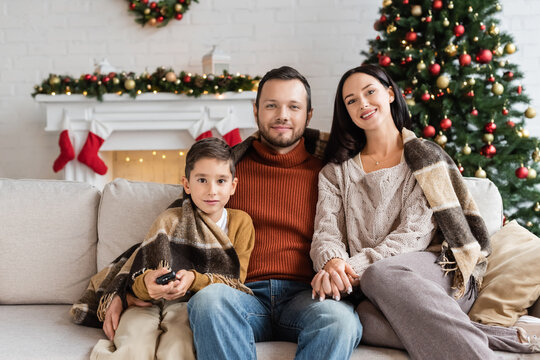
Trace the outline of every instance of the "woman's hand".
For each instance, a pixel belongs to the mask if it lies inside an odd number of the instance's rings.
[[[150,297],[156,300],[162,299],[169,300],[174,300],[184,296],[189,289],[194,280],[195,276],[191,271],[181,270],[176,274],[176,279],[164,285],[157,284],[156,279],[160,276],[168,273],[170,271],[164,267],[159,269],[150,271],[145,274],[144,281]]]
[[[313,289],[313,298],[319,294],[320,301],[324,300],[326,295],[331,296],[336,300],[339,301],[341,297],[341,294],[346,293],[350,294],[352,291],[352,286],[359,282],[351,279],[357,279],[358,275],[343,259],[335,258],[327,262],[323,269],[314,277],[311,284]]]
[[[112,341],[114,337],[116,331],[118,327],[120,317],[123,310],[122,299],[116,294],[107,309],[103,326],[103,330],[110,341]],[[152,306],[152,304],[141,300],[137,298],[132,296],[131,294],[127,294],[126,298],[128,306],[138,306],[145,307]]]

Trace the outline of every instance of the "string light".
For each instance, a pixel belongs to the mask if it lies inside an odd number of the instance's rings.
[[[184,156],[184,152],[182,151],[180,151],[179,154],[180,156]]]
[[[166,159],[166,155],[164,153],[162,156],[162,159]]]
[[[139,158],[139,162],[142,163],[143,162],[143,158]]]
[[[157,153],[158,152],[154,151],[153,150],[152,155],[156,156],[154,155],[157,155]]]
[[[126,162],[130,162],[131,158],[130,160],[130,157],[126,157],[125,160]]]

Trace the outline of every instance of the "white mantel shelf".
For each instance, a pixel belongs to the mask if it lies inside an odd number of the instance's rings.
[[[194,140],[187,130],[201,119],[203,111],[207,111],[210,122],[216,123],[226,117],[230,110],[234,111],[237,121],[236,127],[241,130],[243,138],[256,130],[256,125],[253,114],[253,104],[257,92],[248,91],[240,93],[226,93],[219,95],[203,95],[197,98],[167,93],[145,93],[132,98],[128,95],[105,94],[102,101],[81,95],[36,95],[35,100],[45,109],[46,117],[45,131],[58,133],[63,130],[64,119],[70,122],[70,136],[77,155],[86,139],[91,120],[97,120],[108,126],[113,131],[101,147],[101,151],[128,150],[168,150],[189,148]],[[85,181],[100,187],[112,179],[109,173],[100,177],[75,159],[67,164],[64,173],[64,178],[68,180]],[[214,127],[213,132],[214,136],[221,136]]]

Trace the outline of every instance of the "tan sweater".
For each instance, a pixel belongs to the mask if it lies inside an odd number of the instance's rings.
[[[239,278],[241,282],[245,282],[250,255],[253,249],[255,238],[255,234],[253,224],[250,216],[243,211],[234,209],[226,209],[228,216],[227,220],[228,228],[228,235],[239,259],[240,267],[240,271]],[[159,218],[155,221],[153,226],[158,226],[162,228],[165,233],[170,234],[176,229],[176,225],[182,214],[181,208],[171,208],[162,213]],[[147,270],[136,278],[131,288],[137,298],[147,301],[151,300],[145,283],[144,282],[144,276],[151,270]],[[195,278],[189,290],[192,291],[198,291],[212,283],[212,280],[205,274],[200,273],[194,270],[190,270],[195,274]],[[214,278],[214,282],[219,282],[219,278]]]
[[[364,172],[359,154],[353,158],[340,164],[328,164],[322,170],[319,176],[319,195],[315,220],[315,230],[310,253],[316,271],[322,269],[327,262],[333,258],[343,258],[360,276],[370,264],[381,259],[403,253],[425,250],[430,243],[436,228],[436,224],[432,212],[420,187],[404,160],[394,167],[382,169],[368,173]]]

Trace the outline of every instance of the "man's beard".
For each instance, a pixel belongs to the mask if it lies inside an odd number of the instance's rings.
[[[259,126],[259,132],[261,136],[266,142],[275,147],[285,148],[289,147],[293,145],[301,139],[304,133],[307,126],[307,118],[305,124],[303,128],[298,130],[299,131],[294,132],[290,138],[286,138],[282,136],[275,136],[273,137],[265,131],[267,130],[262,128],[259,124],[259,120],[257,117],[257,123]],[[279,122],[275,123],[271,125],[282,124]]]

